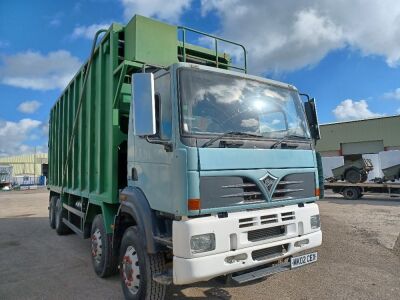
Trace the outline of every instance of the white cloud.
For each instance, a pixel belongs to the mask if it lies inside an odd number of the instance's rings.
[[[58,27],[61,23],[61,20],[58,18],[52,18],[54,19],[50,20],[49,24],[54,27]]]
[[[368,109],[368,104],[365,100],[355,101],[351,99],[347,99],[343,101],[332,111],[337,120],[341,121],[350,120],[362,119],[369,118],[378,117],[382,116],[382,114],[371,112],[369,108]]]
[[[9,47],[10,43],[9,42],[4,40],[0,40],[0,50],[1,48],[5,48]]]
[[[48,137],[49,133],[49,125],[48,120],[46,123],[42,124],[41,128],[41,132],[43,136]]]
[[[241,127],[250,128],[259,126],[259,121],[253,118],[249,118],[251,119],[245,119],[241,121]]]
[[[26,118],[16,122],[10,121],[0,120],[0,156],[5,156],[14,155],[32,152],[33,151],[33,147],[26,144],[25,142],[32,139],[30,138],[35,135],[35,131],[42,125],[41,121]]]
[[[398,113],[396,114],[400,114],[400,108],[398,108],[396,112]]]
[[[130,20],[135,14],[137,14],[149,17],[153,17],[174,23],[179,21],[180,18],[184,11],[190,7],[192,0],[176,0],[172,1],[158,0],[121,0],[122,4],[124,8],[124,16],[126,20]]]
[[[218,33],[224,37],[244,44],[249,51],[249,64],[252,71],[259,72],[269,71],[274,72],[291,71],[316,64],[330,52],[345,47],[358,51],[363,55],[378,55],[384,57],[389,66],[394,67],[400,63],[400,43],[397,42],[400,36],[400,31],[398,26],[400,18],[400,2],[395,0],[377,1],[364,1],[360,0],[348,1],[315,0],[297,1],[274,1],[238,0],[201,0],[202,14],[215,13],[220,17],[222,28]]]
[[[94,37],[96,32],[101,29],[108,29],[110,25],[113,22],[108,22],[110,23],[93,24],[88,26],[79,26],[75,27],[73,32],[72,34],[72,38],[79,38],[81,37],[93,40]]]
[[[34,100],[30,101],[27,101],[23,102],[17,107],[18,111],[23,112],[21,113],[31,114],[35,112],[41,105],[42,104],[38,101]]]
[[[57,12],[57,13],[51,16],[47,17],[47,18],[49,21],[49,25],[53,27],[57,27],[61,25],[62,21],[62,20],[64,17],[64,13],[62,12]]]
[[[19,53],[12,55],[3,55],[1,58],[3,63],[0,67],[0,81],[1,83],[17,87],[34,89],[37,90],[48,90],[58,88],[64,88],[73,76],[78,70],[81,64],[80,60],[76,57],[72,56],[68,51],[62,50],[50,52],[46,55],[39,52],[29,51]]]
[[[389,99],[393,99],[400,100],[400,88],[398,88],[394,90],[386,93],[384,93],[384,98]]]

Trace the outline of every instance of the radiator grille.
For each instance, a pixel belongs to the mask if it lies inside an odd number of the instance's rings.
[[[282,222],[293,220],[295,220],[295,212],[293,211],[289,211],[287,212],[283,212],[279,214],[273,214],[257,216],[246,218],[239,219],[239,228],[245,228],[262,225],[278,223],[280,218]]]
[[[221,188],[225,191],[224,195],[220,196],[222,198],[235,198],[239,197],[243,199],[243,202],[254,202],[265,201],[263,194],[255,183],[251,181],[247,178],[241,178],[243,183],[228,185],[223,185]]]
[[[235,205],[242,205],[265,202],[266,198],[255,182],[246,177],[232,176],[205,176],[200,178],[200,191],[202,203],[202,208],[206,208],[227,207]]]
[[[285,226],[276,226],[274,227],[266,228],[255,230],[249,231],[248,234],[248,240],[252,242],[254,242],[268,239],[284,235],[285,231]]]
[[[272,247],[256,250],[252,252],[252,259],[258,261],[265,260],[271,258],[280,256],[286,252],[288,248],[288,244],[284,244],[286,245],[280,245]]]
[[[272,201],[282,201],[302,198],[306,198],[315,196],[315,174],[311,172],[306,173],[297,173],[289,174],[283,177],[277,184],[272,196]]]

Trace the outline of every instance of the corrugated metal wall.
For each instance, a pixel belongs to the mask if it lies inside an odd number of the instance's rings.
[[[13,166],[13,171],[12,176],[29,175],[33,175],[40,176],[41,174],[42,163],[47,163],[48,156],[47,153],[37,153],[36,155],[34,154],[21,155],[17,156],[5,157],[0,158],[0,164],[11,165]]]
[[[338,153],[341,149],[341,144],[344,143],[365,142],[372,141],[382,141],[385,150],[394,150],[400,147],[400,135],[398,132],[398,128],[400,128],[400,116],[392,116],[388,117],[384,117],[378,118],[344,122],[328,124],[323,124],[320,126],[321,134],[321,139],[317,144],[317,150],[325,157],[325,153],[334,152],[338,155]]]

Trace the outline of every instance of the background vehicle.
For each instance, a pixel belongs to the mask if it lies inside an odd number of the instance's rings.
[[[382,183],[368,182],[355,184],[344,182],[325,182],[324,185],[324,189],[327,190],[331,189],[335,193],[342,194],[345,199],[350,200],[356,200],[361,198],[365,194],[386,194],[390,196],[400,196],[400,184],[396,183]]]
[[[356,160],[346,160],[344,165],[336,168],[332,169],[333,176],[333,180],[344,180],[351,183],[358,183],[365,182],[368,178],[368,173],[374,168],[370,159],[360,158]]]
[[[399,180],[400,178],[400,164],[396,164],[398,165],[395,165],[382,169],[384,176],[382,180],[383,181],[392,181]]]
[[[0,165],[0,189],[9,189],[11,188],[12,176],[12,166],[6,165]]]
[[[298,253],[320,245],[322,238],[317,200],[320,194],[317,161],[313,142],[320,137],[314,99],[310,99],[302,105],[297,89],[290,85],[258,77],[247,75],[246,50],[242,45],[187,28],[172,26],[136,15],[126,26],[112,24],[96,47],[97,33],[89,61],[80,69],[51,110],[49,137],[49,223],[60,235],[73,231],[84,238],[91,238],[93,267],[98,276],[105,277],[115,272],[119,264],[122,288],[126,298],[139,299],[146,297],[153,299],[163,299],[167,283],[187,284],[231,273],[236,282],[245,282],[317,261],[317,252],[294,257]],[[229,54],[218,52],[218,46],[222,41],[243,50],[243,66],[232,64]],[[185,37],[189,32],[199,34],[214,41],[215,50],[189,45]]]

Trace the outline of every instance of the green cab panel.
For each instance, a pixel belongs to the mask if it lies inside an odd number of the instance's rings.
[[[144,62],[148,62],[154,65],[163,66],[168,66],[178,61],[177,54],[177,27],[137,15],[126,25],[125,32],[125,59],[133,61]]]

